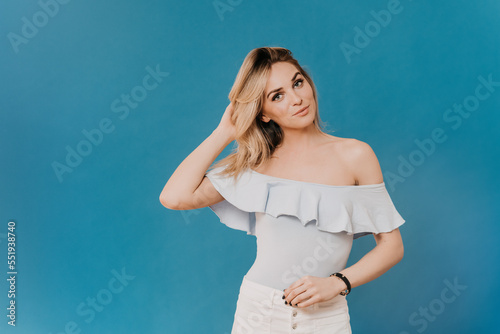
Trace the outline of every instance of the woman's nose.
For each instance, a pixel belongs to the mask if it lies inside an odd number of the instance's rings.
[[[297,104],[301,104],[302,100],[302,99],[297,93],[293,92],[292,92],[290,96],[291,98],[292,103]]]

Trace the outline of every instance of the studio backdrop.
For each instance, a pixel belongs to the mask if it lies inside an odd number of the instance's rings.
[[[209,208],[186,211],[168,210],[160,204],[159,193],[177,166],[216,128],[229,101],[228,94],[246,54],[255,47],[274,46],[287,47],[311,75],[318,90],[320,116],[331,135],[367,142],[377,155],[391,199],[406,222],[400,229],[405,247],[404,259],[378,279],[353,289],[348,298],[353,333],[411,334],[418,333],[498,333],[499,285],[499,244],[500,34],[500,2],[455,0],[309,1],[218,0],[188,1],[136,1],[4,0],[0,5],[0,304],[0,332],[21,334],[42,333],[230,333],[241,279],[255,259],[255,237],[226,227]],[[352,265],[376,245],[373,236],[355,239],[347,266]],[[220,159],[232,151],[234,142],[221,154]]]

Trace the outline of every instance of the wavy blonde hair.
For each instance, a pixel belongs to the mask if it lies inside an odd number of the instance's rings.
[[[246,168],[256,169],[271,158],[274,151],[283,142],[283,132],[279,125],[272,120],[267,123],[261,120],[262,109],[265,97],[265,89],[273,64],[279,62],[287,62],[295,66],[305,78],[312,88],[316,107],[318,105],[316,88],[310,76],[299,64],[290,50],[280,47],[262,47],[251,50],[245,58],[229,94],[229,99],[233,104],[232,120],[235,125],[237,145],[229,155],[209,168],[209,170],[223,166],[227,167],[219,174],[232,176],[235,180]],[[317,107],[314,123],[318,131],[322,132],[326,124],[321,121]]]

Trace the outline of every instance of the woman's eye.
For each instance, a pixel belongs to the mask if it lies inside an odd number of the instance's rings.
[[[272,101],[275,101],[277,96],[281,96],[283,94],[280,93],[278,93],[274,95],[272,99]]]
[[[295,84],[300,83],[300,85],[298,85],[299,87],[302,86],[303,82],[303,79],[298,79],[295,83]]]

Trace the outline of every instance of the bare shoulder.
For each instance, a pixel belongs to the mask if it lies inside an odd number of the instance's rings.
[[[369,184],[377,184],[383,182],[383,176],[377,156],[369,144],[354,138],[349,138],[333,137],[332,142],[334,152],[342,157],[342,159],[352,172],[358,185]]]
[[[370,151],[371,151],[371,147],[366,143],[354,138],[346,138],[328,135],[330,147],[334,150],[344,158],[349,160],[361,156],[359,155],[364,155]]]

